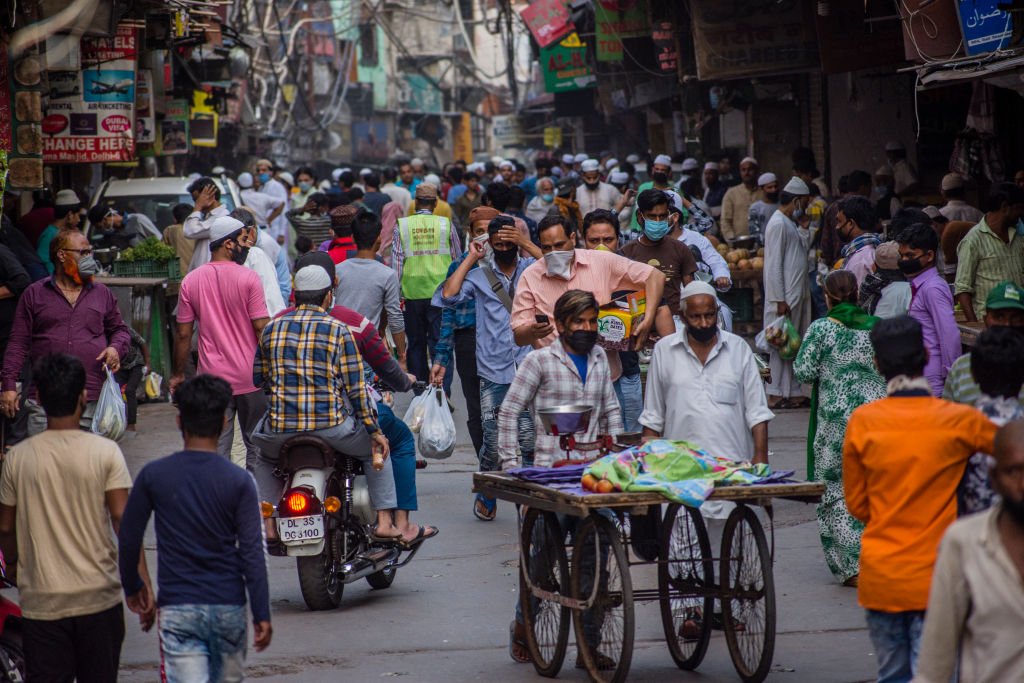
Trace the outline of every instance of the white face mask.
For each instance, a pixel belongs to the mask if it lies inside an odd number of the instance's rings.
[[[571,266],[574,255],[574,250],[566,251],[553,251],[544,255],[544,259],[547,272],[550,276],[568,280],[571,275]]]

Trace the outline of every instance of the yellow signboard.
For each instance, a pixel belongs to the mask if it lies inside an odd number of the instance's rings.
[[[557,148],[562,146],[562,129],[559,127],[546,127],[544,130],[544,146],[550,148]]]

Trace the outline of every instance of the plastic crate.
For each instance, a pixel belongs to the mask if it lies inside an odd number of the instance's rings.
[[[169,280],[176,281],[181,279],[180,266],[177,258],[166,261],[143,260],[139,261],[127,261],[117,260],[113,262],[112,270],[114,277],[153,278],[165,278]]]
[[[733,320],[736,322],[750,322],[754,320],[754,290],[751,288],[734,287],[733,289],[719,294],[720,300],[731,308],[733,312]]]

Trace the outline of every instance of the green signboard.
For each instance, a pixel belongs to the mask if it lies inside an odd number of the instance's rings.
[[[596,31],[596,59],[602,62],[617,62],[623,60],[622,38],[645,37],[651,35],[645,0],[596,0],[594,4]]]
[[[581,41],[577,33],[573,32],[560,41],[540,50],[540,55],[544,76],[545,91],[551,93],[572,91],[595,87],[596,79],[593,68],[586,60],[586,44]]]

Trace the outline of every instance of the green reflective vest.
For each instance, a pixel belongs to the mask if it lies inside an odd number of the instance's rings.
[[[407,300],[430,299],[437,287],[446,279],[448,268],[452,261],[450,241],[451,237],[451,227],[447,218],[426,214],[415,215],[398,219],[399,232],[404,254],[401,285],[402,297]]]

